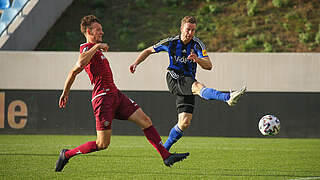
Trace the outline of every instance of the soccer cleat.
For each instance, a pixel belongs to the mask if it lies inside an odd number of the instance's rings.
[[[227,101],[225,102],[227,102],[229,106],[234,106],[237,102],[240,97],[244,94],[246,90],[246,86],[244,86],[239,90],[237,90],[233,92],[230,92],[230,99]]]
[[[164,160],[164,164],[169,167],[170,167],[175,163],[179,161],[181,161],[189,156],[189,153],[175,153],[171,154],[168,158]]]
[[[57,160],[56,165],[55,171],[58,172],[62,171],[62,170],[67,163],[68,163],[69,160],[70,159],[65,157],[65,152],[69,150],[67,149],[62,149],[59,155],[59,159]]]

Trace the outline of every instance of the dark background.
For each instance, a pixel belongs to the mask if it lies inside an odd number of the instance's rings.
[[[266,114],[273,114],[279,118],[281,122],[281,131],[278,137],[320,137],[320,118],[319,111],[320,93],[272,92],[248,92],[240,100],[236,106],[230,107],[225,103],[218,101],[205,101],[196,96],[196,106],[193,120],[190,127],[185,131],[185,135],[190,136],[240,137],[257,137],[261,136],[257,127],[259,119]],[[66,109],[58,109],[58,102],[61,90],[0,90],[5,93],[5,127],[0,129],[0,134],[96,134],[95,129],[95,121],[92,110],[91,101],[91,91],[71,91]],[[175,97],[168,92],[164,91],[122,91],[129,97],[138,103],[147,115],[151,117],[153,123],[159,132],[161,136],[167,136],[170,130],[177,122],[177,116],[175,106]],[[15,100],[22,100],[27,104],[28,110],[27,124],[24,129],[13,129],[8,125],[7,118],[7,110],[9,103]],[[118,135],[144,135],[139,127],[130,122],[119,120],[113,120],[113,134]],[[20,118],[16,118],[17,123]]]

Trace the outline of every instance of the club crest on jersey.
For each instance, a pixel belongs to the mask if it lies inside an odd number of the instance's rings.
[[[103,55],[101,55],[101,59],[103,60],[104,59],[108,59]]]
[[[105,121],[104,124],[106,127],[109,126],[110,122],[109,121]]]

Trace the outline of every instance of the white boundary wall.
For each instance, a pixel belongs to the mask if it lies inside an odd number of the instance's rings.
[[[247,85],[248,91],[259,92],[320,92],[320,53],[208,53],[214,65],[213,70],[209,71],[203,70],[198,65],[197,79],[209,87],[213,87],[219,90],[226,91],[238,88],[243,85]],[[77,60],[78,52],[48,52],[26,51],[0,51],[0,89],[29,89],[44,90],[51,89],[53,90],[62,89],[68,73]],[[119,89],[124,90],[168,91],[165,80],[166,68],[168,65],[168,57],[167,53],[161,53],[152,55],[138,67],[136,72],[133,76],[128,70],[129,65],[133,62],[138,55],[138,52],[109,52],[105,54],[111,65],[113,72],[115,81]],[[85,72],[83,71],[73,84],[72,90],[88,90],[92,88]]]

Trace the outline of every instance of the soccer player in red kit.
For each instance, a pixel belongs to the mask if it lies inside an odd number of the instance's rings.
[[[176,153],[172,154],[165,149],[158,133],[152,124],[151,120],[136,103],[127,97],[120,91],[119,91],[114,83],[112,72],[107,59],[102,52],[107,52],[109,47],[106,43],[102,43],[102,39],[103,33],[100,21],[94,15],[90,15],[82,18],[80,27],[82,32],[88,41],[80,46],[80,54],[76,65],[71,69],[65,82],[64,89],[59,100],[59,108],[65,108],[68,100],[70,89],[77,75],[84,69],[88,75],[94,87],[92,93],[92,103],[96,124],[97,137],[96,141],[91,141],[70,150],[66,149],[61,150],[58,161],[57,160],[55,171],[60,172],[71,158],[76,155],[89,153],[105,149],[110,145],[112,119],[113,121],[114,118],[131,121],[141,127],[145,135],[148,140],[160,154],[166,166],[171,166],[176,162],[183,160],[190,154],[188,153]]]

